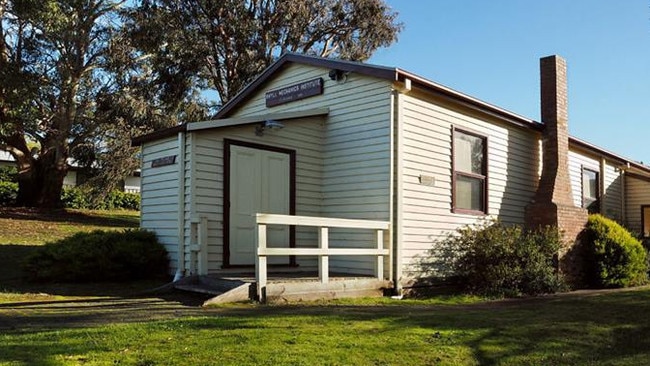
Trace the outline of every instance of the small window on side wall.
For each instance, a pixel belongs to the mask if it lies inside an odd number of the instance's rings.
[[[582,168],[582,207],[587,209],[590,214],[596,213],[600,212],[599,178],[599,174],[597,171],[585,168]]]
[[[650,237],[650,205],[644,205],[641,207],[642,211],[642,228],[643,236],[647,238]]]
[[[452,151],[453,181],[452,199],[453,211],[461,213],[474,213],[481,214],[487,212],[487,137],[454,128],[452,131],[453,137]]]

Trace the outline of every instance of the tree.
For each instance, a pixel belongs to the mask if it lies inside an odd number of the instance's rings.
[[[368,59],[376,49],[391,45],[395,40],[403,25],[396,22],[397,15],[381,0],[142,0],[130,13],[130,26],[133,42],[142,52],[151,56],[158,83],[166,88],[166,96],[170,101],[194,87],[215,89],[221,104],[227,102],[276,58],[286,52],[295,52],[360,61]]]
[[[18,204],[32,206],[54,207],[59,205],[63,181],[68,169],[68,159],[73,151],[90,143],[98,128],[94,115],[96,97],[109,81],[102,72],[108,49],[109,41],[116,31],[116,10],[125,2],[102,0],[87,1],[71,0],[20,0],[13,1],[1,0],[0,11],[1,20],[0,61],[0,111],[0,147],[8,150],[17,161],[19,169],[18,181],[19,185]],[[30,149],[30,141],[39,147]]]
[[[380,0],[181,0],[142,0],[138,2],[126,0],[0,0],[0,148],[10,152],[18,164],[19,204],[27,206],[59,207],[63,181],[71,156],[79,164],[94,169],[93,185],[99,198],[115,186],[118,181],[138,166],[137,151],[129,146],[131,137],[182,122],[208,118],[211,107],[227,101],[283,52],[290,51],[364,61],[378,48],[393,43],[402,26],[396,23],[396,15]],[[215,89],[218,101],[211,104],[204,98],[205,90]]]
[[[178,117],[187,115],[187,111],[199,110],[191,116],[204,116],[201,108],[189,108],[182,97],[177,98],[172,106],[154,95],[157,91],[147,89],[149,75],[140,60],[124,56],[124,23],[121,18],[121,12],[127,1],[102,0],[0,0],[0,135],[0,148],[9,151],[17,162],[19,170],[18,181],[19,185],[18,204],[26,206],[59,207],[63,182],[71,157],[78,164],[95,170],[93,181],[99,198],[137,167],[136,150],[129,146],[130,137],[178,123]]]

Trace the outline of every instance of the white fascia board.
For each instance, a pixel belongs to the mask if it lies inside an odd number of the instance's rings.
[[[310,109],[300,111],[272,113],[259,115],[239,117],[214,120],[188,123],[186,128],[188,132],[201,130],[218,128],[256,123],[268,120],[285,120],[325,115],[329,114],[329,108],[318,108],[314,109]]]

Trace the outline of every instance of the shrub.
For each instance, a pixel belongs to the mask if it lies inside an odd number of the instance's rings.
[[[5,182],[10,182],[17,183],[18,171],[16,167],[14,166],[6,166],[4,167],[0,167],[0,181]]]
[[[79,187],[64,187],[62,191],[61,199],[63,203],[64,207],[74,209],[91,209],[92,207],[90,200],[88,191]]]
[[[587,253],[586,258],[588,275],[591,280],[592,285],[605,288],[634,286],[646,283],[648,268],[646,251],[639,240],[633,237],[631,233],[614,221],[598,214],[589,216],[588,222],[583,234],[583,239],[586,243]]]
[[[140,195],[136,193],[128,193],[116,190],[112,191],[106,195],[104,199],[98,202],[93,202],[91,189],[79,187],[66,188],[63,189],[62,195],[63,207],[77,209],[97,209],[108,210],[119,209],[140,210]]]
[[[140,210],[140,195],[135,193],[130,193],[114,190],[108,194],[104,202],[102,209],[119,209]]]
[[[549,228],[539,231],[526,231],[518,226],[506,226],[499,222],[487,222],[477,227],[465,226],[447,238],[445,244],[455,249],[459,255],[454,264],[454,268],[460,282],[468,291],[483,295],[500,297],[505,296],[535,295],[545,293],[553,293],[566,288],[563,278],[556,270],[556,257],[561,245],[561,238],[557,229]]]
[[[0,206],[11,206],[15,205],[18,193],[18,184],[13,182],[0,181]]]
[[[96,231],[88,233],[78,233],[64,239],[50,243],[38,248],[27,260],[25,264],[25,272],[29,280],[36,281],[79,282],[122,281],[165,277],[168,273],[169,262],[165,248],[158,242],[154,233],[141,230],[127,230],[122,232],[106,231]]]

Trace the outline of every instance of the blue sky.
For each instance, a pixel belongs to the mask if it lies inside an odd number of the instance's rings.
[[[432,1],[388,0],[388,4],[397,12],[405,27],[397,43],[388,48],[379,50],[368,62],[401,68],[508,110],[539,121],[539,57],[557,54],[567,59],[569,91],[569,126],[571,135],[588,141],[623,156],[650,164],[650,0],[548,0],[540,1],[518,0],[436,0]]]

